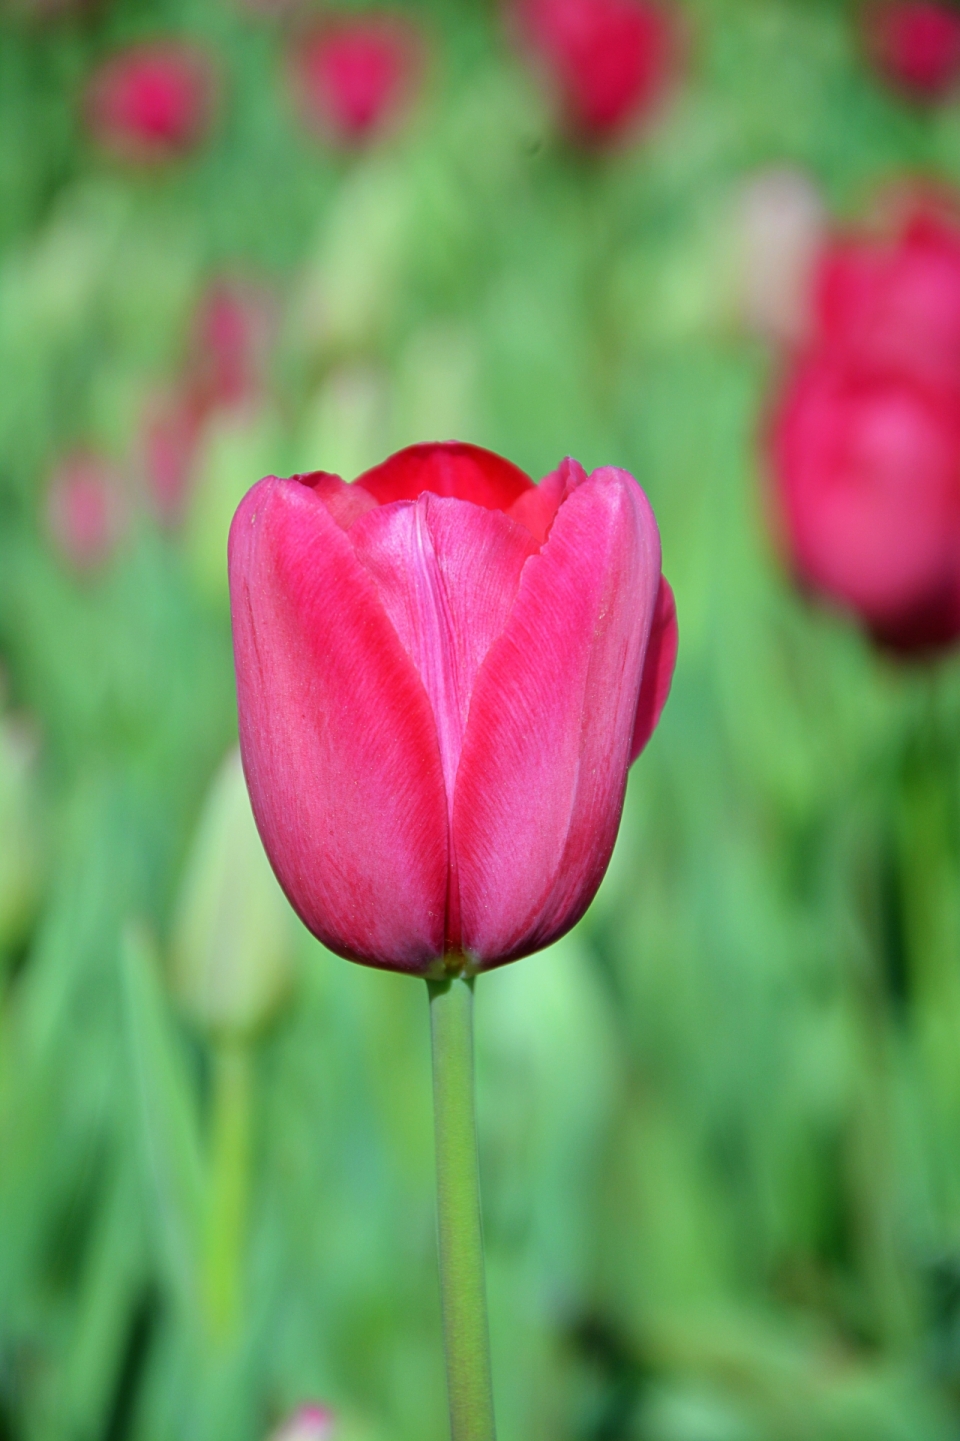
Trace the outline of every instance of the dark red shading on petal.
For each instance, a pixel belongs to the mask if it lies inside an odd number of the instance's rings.
[[[607,866],[619,825],[646,648],[655,613],[660,575],[660,539],[650,506],[634,480],[623,471],[604,469],[573,491],[558,511],[545,547],[525,565],[514,609],[477,676],[453,799],[453,848],[459,875],[463,947],[479,970],[519,957],[549,944],[573,925],[589,904]]]
[[[347,483],[335,474],[323,472],[294,475],[293,480],[309,487],[322,499],[332,517],[343,530],[348,530],[360,517],[376,507],[376,501],[364,490]]]
[[[534,485],[531,479],[515,465],[492,452],[477,446],[458,442],[418,444],[397,452],[380,465],[360,475],[354,483],[361,486],[382,505],[401,500],[414,500],[425,491],[470,502],[488,509],[507,510],[520,495]]]
[[[537,485],[522,493],[509,509],[508,514],[522,523],[541,544],[546,540],[556,512],[567,495],[587,478],[582,466],[568,456],[555,471],[549,474]]]
[[[366,964],[423,973],[443,954],[448,861],[448,817],[436,728],[424,688],[383,608],[371,578],[321,498],[304,484],[270,477],[256,485],[240,504],[230,531],[229,562],[241,749],[252,805],[263,843],[286,894],[308,928],[332,950]]]
[[[672,589],[665,577],[661,574],[655,613],[645,656],[643,673],[630,752],[631,765],[643,750],[656,727],[670,691],[678,650],[678,631],[675,600]]]

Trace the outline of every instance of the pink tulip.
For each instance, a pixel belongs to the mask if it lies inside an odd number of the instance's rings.
[[[131,46],[104,61],[93,74],[86,93],[86,116],[90,131],[101,147],[124,160],[145,163],[170,159],[190,151],[203,138],[212,117],[215,83],[212,65],[204,52],[184,42],[168,40]]]
[[[119,480],[109,463],[95,454],[78,452],[64,460],[57,468],[50,482],[46,498],[46,523],[49,536],[55,548],[74,570],[81,572],[93,571],[105,563],[113,553],[127,525],[128,513]]]
[[[339,145],[355,145],[368,140],[392,126],[410,100],[419,75],[421,58],[419,38],[408,23],[393,15],[367,14],[361,17],[331,18],[300,42],[293,58],[293,79],[298,105],[305,123]]]
[[[554,92],[562,123],[575,138],[592,144],[616,140],[650,114],[665,93],[673,73],[679,47],[676,20],[657,0],[515,0],[513,11],[515,27],[524,46]]]
[[[312,1404],[308,1404],[300,1407],[271,1433],[270,1441],[332,1441],[335,1433],[335,1417],[333,1412],[325,1407]]]
[[[960,13],[950,5],[932,0],[892,0],[868,7],[865,13],[865,38],[868,51],[879,71],[893,86],[918,101],[935,101],[943,97],[960,78]]]
[[[300,918],[327,946],[354,961],[424,975],[442,975],[445,965],[472,973],[521,957],[557,939],[581,917],[605,872],[617,833],[628,767],[654,730],[669,689],[676,651],[673,597],[660,571],[660,534],[645,495],[625,471],[604,467],[589,476],[571,459],[536,487],[518,467],[478,447],[452,443],[411,446],[349,484],[327,473],[261,481],[245,496],[232,523],[229,562],[242,756],[257,825],[278,877]]]

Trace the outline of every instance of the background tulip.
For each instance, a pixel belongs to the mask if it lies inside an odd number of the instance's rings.
[[[104,61],[92,75],[86,93],[86,117],[89,130],[99,145],[119,158],[137,163],[170,159],[188,152],[202,139],[212,119],[214,94],[214,77],[210,61],[202,51],[188,43],[166,40],[129,47]]]
[[[647,501],[631,477],[610,467],[587,474],[570,460],[537,487],[514,465],[474,446],[412,446],[349,485],[328,474],[260,481],[243,500],[231,529],[229,560],[242,753],[258,826],[281,883],[305,924],[335,951],[365,963],[422,973],[442,973],[445,952],[472,973],[539,949],[569,929],[585,910],[603,875],[616,837],[628,765],[648,738],[666,698],[677,643],[672,598],[660,575],[659,535]]]
[[[354,145],[370,139],[392,125],[411,98],[420,68],[420,45],[412,26],[393,15],[370,14],[356,18],[343,17],[327,19],[316,32],[299,41],[293,59],[293,76],[297,102],[305,123],[338,144]]]
[[[515,9],[515,19],[521,40],[553,91],[564,127],[575,137],[590,143],[615,140],[652,111],[668,86],[677,47],[676,23],[665,7],[650,0],[520,0]]]
[[[798,575],[806,584],[852,608],[881,642],[905,651],[945,644],[960,634],[960,233],[943,219],[921,210],[891,241],[849,239],[828,249],[821,261],[817,291],[819,329],[815,341],[789,378],[774,423],[773,452],[788,543]]]
[[[59,464],[50,481],[46,501],[46,526],[53,545],[71,567],[80,572],[93,571],[108,560],[124,532],[128,517],[128,510],[119,479],[110,464],[100,456],[80,451]]]
[[[864,23],[867,48],[878,70],[894,86],[915,100],[935,101],[943,97],[960,77],[960,13],[951,5],[933,0],[895,0],[869,7],[865,13]]]

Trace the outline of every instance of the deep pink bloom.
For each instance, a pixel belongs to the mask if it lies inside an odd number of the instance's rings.
[[[884,237],[854,235],[839,239],[824,249],[815,286],[816,321],[820,341],[855,362],[903,368],[933,380],[955,381],[960,375],[960,226],[932,199],[917,201],[902,223]]]
[[[296,101],[306,124],[337,144],[354,145],[368,140],[388,129],[399,117],[412,98],[421,70],[421,41],[411,25],[396,15],[366,13],[362,16],[331,18],[299,41],[291,62]]]
[[[920,100],[937,100],[950,90],[960,77],[960,14],[953,6],[933,0],[895,0],[868,7],[865,13],[865,35],[868,51],[878,69],[890,83],[913,98]]]
[[[678,51],[677,24],[664,5],[648,0],[515,0],[515,23],[523,43],[554,93],[563,124],[573,136],[589,143],[615,140],[652,112],[669,85]]]
[[[215,79],[212,64],[203,50],[185,42],[167,40],[131,46],[102,62],[90,79],[84,100],[88,127],[100,146],[121,158],[136,162],[166,160],[189,152],[205,135],[213,114]]]
[[[63,461],[52,476],[46,495],[46,527],[53,545],[70,566],[80,572],[93,571],[108,560],[124,532],[128,518],[128,511],[118,477],[107,461],[92,453],[78,452]]]
[[[810,356],[793,375],[777,417],[774,446],[787,537],[798,576],[811,587],[853,609],[880,642],[901,650],[920,650],[949,642],[960,634],[960,389],[944,390],[904,371],[853,366],[826,351]]]
[[[828,246],[822,258],[817,289],[817,333],[787,380],[773,424],[773,454],[785,535],[797,574],[805,584],[851,608],[880,642],[903,651],[925,650],[960,637],[960,230],[925,202],[887,238],[849,237]]]
[[[581,917],[604,874],[618,829],[628,766],[648,740],[667,696],[676,652],[676,624],[671,591],[661,576],[659,534],[646,497],[628,473],[607,467],[588,475],[571,459],[537,486],[511,463],[476,447],[452,443],[410,447],[348,485],[327,473],[258,482],[241,503],[230,531],[229,562],[242,755],[257,825],[282,886],[305,924],[331,949],[363,963],[422,974],[441,972],[444,953],[461,954],[467,970],[483,970],[537,950],[559,937]]]
[[[263,391],[273,320],[270,296],[263,288],[253,283],[219,278],[212,283],[201,298],[194,319],[190,356],[188,360],[186,382],[194,407],[202,412],[230,407],[255,399]]]

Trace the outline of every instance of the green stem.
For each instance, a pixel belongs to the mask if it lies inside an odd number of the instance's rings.
[[[473,980],[460,977],[428,984],[431,1018],[438,1207],[439,1266],[452,1441],[495,1441],[474,1100],[473,1015]]]
[[[248,1044],[242,1039],[219,1037],[214,1047],[211,1134],[211,1171],[206,1241],[206,1293],[210,1332],[216,1346],[227,1340],[236,1328],[240,1311],[242,1270],[248,1205],[251,1085],[251,1058]]]

